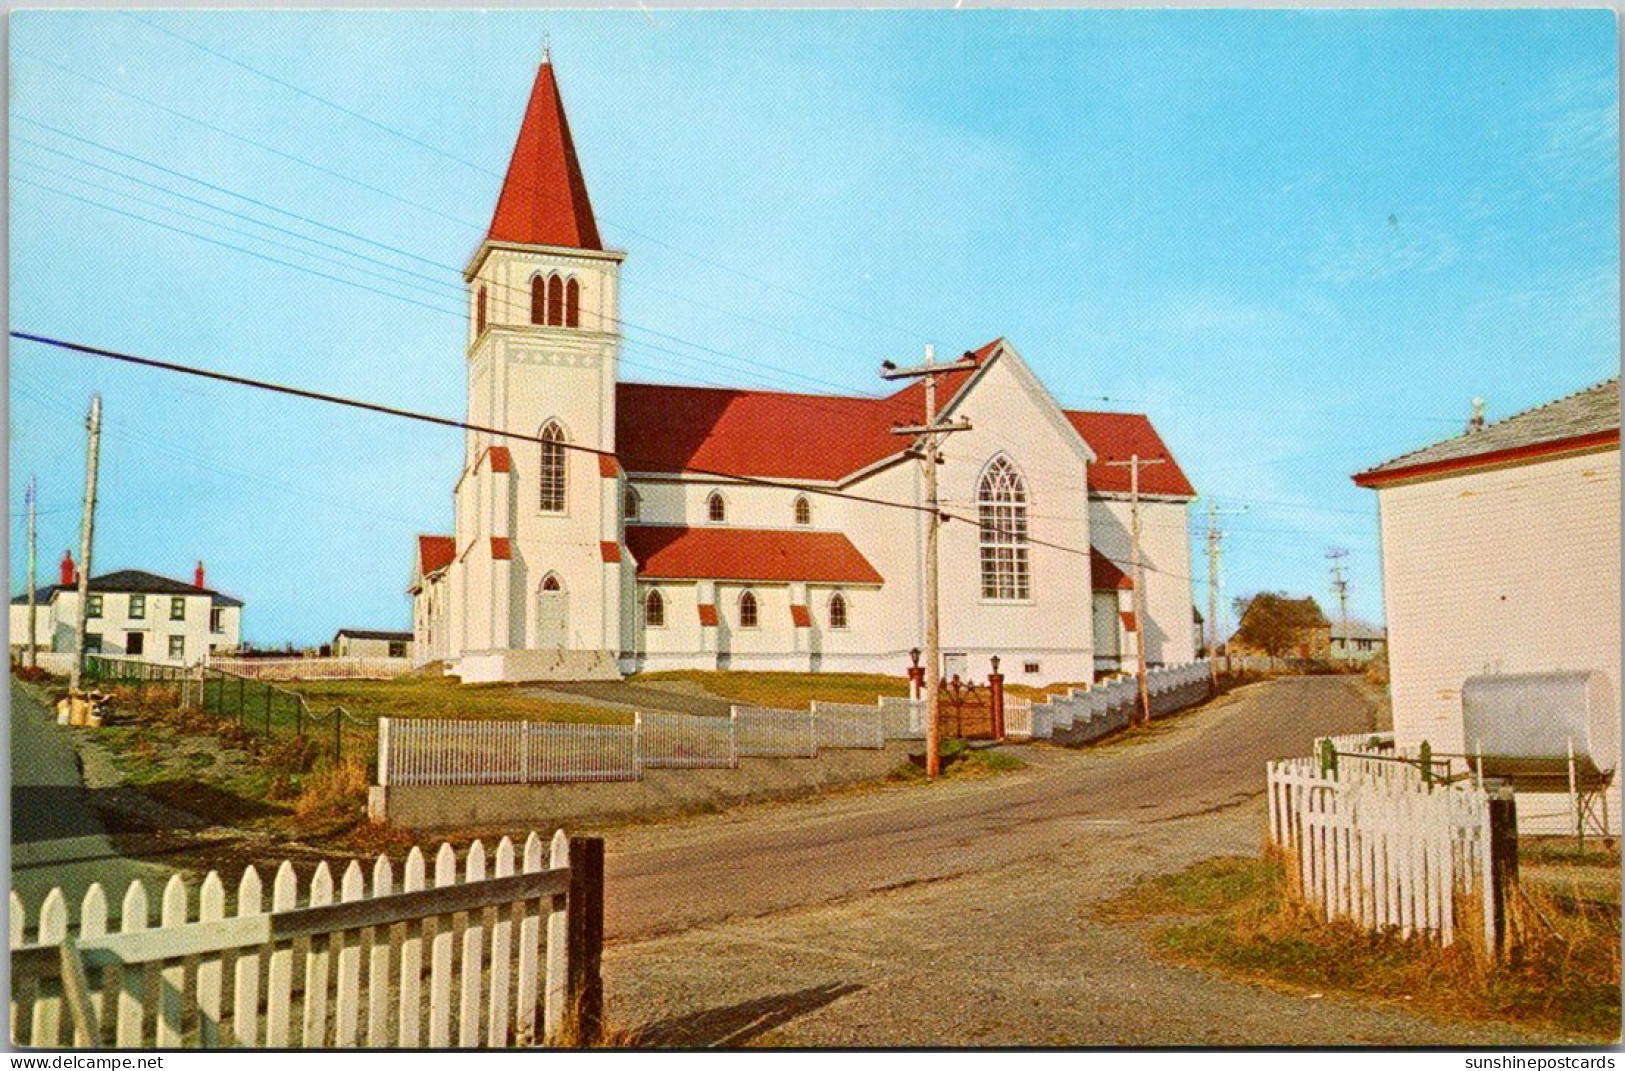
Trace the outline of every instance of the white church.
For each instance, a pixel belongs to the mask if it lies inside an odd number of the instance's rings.
[[[527,435],[526,441],[471,430],[455,492],[453,534],[418,537],[412,581],[415,662],[439,664],[465,681],[607,678],[657,668],[902,672],[924,640],[924,513],[924,495],[922,465],[893,427],[922,422],[925,390],[919,381],[887,397],[836,396],[624,382],[618,375],[620,253],[601,242],[550,62],[543,60],[486,238],[466,267],[468,423]],[[945,441],[939,473],[942,508],[940,575],[943,670],[981,679],[995,654],[1012,682],[1084,681],[1132,663],[1141,643],[1152,666],[1195,657],[1188,506],[1195,492],[1146,416],[1063,410],[1009,341],[1000,338],[969,350],[976,367],[938,377],[938,412],[973,424]],[[1134,614],[1129,467],[1109,464],[1135,456],[1161,461],[1139,470],[1144,621]]]

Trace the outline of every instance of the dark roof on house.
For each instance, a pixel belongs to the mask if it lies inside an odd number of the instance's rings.
[[[1615,378],[1461,435],[1393,459],[1356,475],[1353,480],[1363,486],[1374,486],[1397,480],[1575,449],[1618,443],[1620,424],[1619,380]]]
[[[88,587],[91,592],[169,595],[208,595],[217,606],[240,607],[244,605],[241,600],[214,590],[200,587],[141,570],[121,570],[90,578]],[[60,590],[72,590],[72,586],[56,584],[37,589],[37,600],[43,603]],[[26,604],[27,598],[25,592],[11,600],[15,604]]]
[[[62,585],[54,584],[36,586],[36,602],[42,606],[48,603],[55,592]],[[28,601],[26,589],[11,600],[13,605],[26,605]]]
[[[335,633],[335,640],[341,636],[356,639],[394,641],[412,641],[413,633],[409,631],[388,631],[342,628]]]
[[[1356,619],[1351,619],[1348,623],[1346,634],[1341,621],[1334,621],[1331,625],[1331,636],[1333,640],[1339,640],[1344,638],[1355,639],[1364,639],[1381,640],[1386,638],[1385,630]]]

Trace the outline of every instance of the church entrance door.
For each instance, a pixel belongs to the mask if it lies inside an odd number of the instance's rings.
[[[567,644],[567,596],[555,577],[550,575],[544,582],[537,594],[535,646],[540,649],[563,649]]]

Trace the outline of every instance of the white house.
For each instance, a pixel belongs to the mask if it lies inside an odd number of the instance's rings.
[[[540,444],[471,431],[455,492],[453,534],[419,536],[413,574],[415,661],[443,663],[466,681],[606,676],[659,667],[899,672],[923,638],[923,473],[894,427],[924,418],[922,383],[876,398],[621,382],[618,370],[620,253],[601,243],[550,63],[540,68],[487,237],[465,268],[470,317],[467,356],[470,423],[535,435]],[[1139,414],[1064,411],[1010,343],[999,338],[968,352],[976,367],[940,377],[939,409],[946,418],[969,417],[974,429],[951,436],[939,471],[944,509],[940,583],[945,671],[982,676],[996,654],[1013,681],[1085,681],[1131,657],[1142,635],[1152,665],[1194,658],[1187,506],[1195,492],[1148,420]],[[1162,460],[1140,478],[1146,621],[1132,613],[1129,470],[1109,463],[1134,456]]]
[[[410,658],[412,652],[413,632],[388,631],[342,628],[334,636],[331,645],[332,656],[351,658]]]
[[[196,664],[212,654],[234,651],[240,645],[242,601],[206,587],[204,571],[200,561],[191,584],[139,570],[122,570],[90,578],[86,617],[86,651],[173,665]],[[74,650],[78,604],[77,573],[71,555],[65,554],[61,565],[59,583],[36,589],[36,634],[39,651],[70,653]],[[24,656],[28,642],[27,592],[12,598],[9,622],[12,657]]]
[[[1329,652],[1332,659],[1345,662],[1367,663],[1383,653],[1386,646],[1386,635],[1383,629],[1357,619],[1350,619],[1346,625],[1340,620],[1335,619],[1331,622]]]
[[[1427,741],[1437,753],[1462,753],[1465,747],[1461,689],[1469,676],[1591,669],[1605,674],[1616,704],[1620,685],[1620,418],[1618,380],[1613,380],[1390,461],[1353,477],[1358,485],[1376,490],[1379,508],[1395,739],[1404,748]],[[1617,817],[1618,780],[1611,809]],[[1536,810],[1553,811],[1549,800]]]

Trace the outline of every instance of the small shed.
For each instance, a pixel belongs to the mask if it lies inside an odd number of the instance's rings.
[[[342,628],[335,633],[331,646],[333,656],[348,658],[410,658],[412,653],[413,634],[409,631],[388,631]]]

